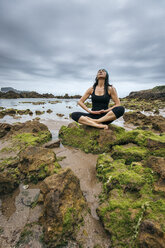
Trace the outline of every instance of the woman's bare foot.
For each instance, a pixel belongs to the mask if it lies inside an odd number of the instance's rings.
[[[105,126],[104,129],[104,130],[108,130],[108,125],[103,125]]]
[[[100,128],[103,128],[104,130],[108,130],[108,125],[102,124],[98,124],[99,129]]]
[[[96,123],[98,128],[105,128],[103,129],[108,130],[108,125],[100,123],[98,120],[99,119],[93,119],[89,117],[86,117],[88,120],[93,122]]]

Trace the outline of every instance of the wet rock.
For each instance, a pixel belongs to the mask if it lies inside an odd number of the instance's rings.
[[[140,227],[139,240],[139,246],[143,248],[148,247],[153,247],[164,248],[165,246],[165,236],[160,227],[159,224],[152,221],[146,220],[145,220],[141,223]]]
[[[52,136],[50,132],[47,127],[43,124],[37,121],[28,121],[24,123],[17,123],[13,125],[11,125],[10,131],[5,134],[4,139],[10,141],[10,145],[6,148],[9,150],[17,150],[22,149],[30,145],[33,146],[39,145],[45,143],[50,140]],[[3,134],[4,135],[4,131]]]
[[[156,151],[156,149],[165,148],[165,142],[163,142],[160,140],[156,140],[148,138],[147,138],[146,142],[147,142],[146,146],[149,148],[154,148]]]
[[[41,105],[46,103],[44,102],[41,101],[37,102],[32,102],[33,105]]]
[[[154,190],[154,183],[158,180],[156,173],[143,162],[145,161],[137,162],[133,162],[129,165],[127,165],[125,159],[119,159],[113,160],[109,154],[100,154],[96,165],[97,177],[103,182],[103,190],[99,197],[100,197],[100,204],[97,210],[97,212],[106,230],[110,233],[112,241],[112,247],[125,247],[125,244],[129,244],[132,247],[164,247],[165,231],[165,203],[163,194],[157,194]],[[153,168],[156,164],[159,159],[155,160]],[[162,158],[160,158],[161,162],[162,164]]]
[[[159,157],[151,156],[147,159],[146,164],[146,166],[152,168],[152,170],[158,174],[159,176],[159,180],[154,183],[154,191],[159,192],[164,192],[165,194],[165,158],[163,157]]]
[[[103,148],[104,150],[106,146],[108,150],[108,148],[110,149],[112,143],[116,143],[115,142],[117,138],[115,133],[114,130],[110,129],[108,130],[100,130],[100,135],[99,135],[97,140],[102,151]]]
[[[159,114],[160,113],[159,109],[155,109],[154,112],[154,114]]]
[[[162,179],[165,179],[165,158],[161,157],[150,156],[146,162],[146,165],[151,168],[156,172],[159,174]]]
[[[6,109],[1,111],[0,112],[0,118],[2,118],[6,115],[9,115],[15,117],[15,115],[19,114],[20,115],[27,115],[27,114],[31,115],[34,113],[29,109],[24,110],[10,109]]]
[[[76,233],[77,227],[82,221],[82,211],[86,205],[85,200],[81,191],[80,186],[79,179],[74,175],[72,171],[68,168],[62,170],[57,174],[46,178],[41,185],[41,191],[44,195],[44,208],[43,213],[40,219],[42,224],[44,228],[44,239],[48,246],[48,247],[52,247],[60,244],[66,241],[74,238]]]
[[[12,125],[5,123],[0,123],[0,138],[4,137],[9,131],[10,133],[10,131],[12,127]]]
[[[164,109],[165,107],[165,93],[164,86],[157,86],[152,89],[139,91],[137,92],[132,92],[126,97],[121,99],[121,104],[128,109],[143,111],[151,111],[156,114],[158,114],[160,109]]]
[[[25,175],[26,180],[36,183],[39,181],[37,180],[43,180],[44,178],[57,172],[61,167],[58,163],[56,157],[55,153],[51,150],[45,148],[39,147],[29,147],[19,153],[19,165],[18,167],[21,173]]]
[[[37,118],[34,118],[34,120],[38,121],[42,118],[39,117],[35,117]]]
[[[68,128],[79,128],[79,125],[75,122],[70,123],[68,124]]]
[[[71,123],[67,126],[69,127],[62,126],[59,132],[59,136],[61,139],[63,144],[66,144],[75,147],[77,147],[81,149],[87,153],[91,152],[94,153],[99,153],[110,150],[112,145],[116,142],[118,133],[121,134],[125,132],[124,129],[113,125],[109,126],[109,130],[102,130],[84,125],[80,125],[76,123]]]
[[[50,113],[54,112],[50,109],[49,109],[45,112]]]
[[[0,111],[0,118],[2,118],[6,115],[8,115],[12,116],[16,114],[17,112],[17,110],[12,108],[11,109],[7,109]]]
[[[29,111],[29,115],[33,115],[33,112],[31,111]]]
[[[53,104],[62,103],[62,101],[58,100],[54,100],[56,101],[48,101],[48,103]]]
[[[27,110],[17,110],[17,114],[24,115],[25,113],[25,115],[29,114],[29,115],[33,112],[29,109],[25,109]]]
[[[11,192],[19,185],[20,181],[20,175],[19,170],[16,169],[18,168],[13,169],[15,168],[10,168],[8,169],[4,169],[4,170],[0,172],[0,194],[5,194]]]
[[[123,118],[126,123],[135,125],[140,126],[147,126],[161,132],[165,132],[165,118],[162,116],[147,116],[143,114],[139,111],[129,111],[131,112],[126,112],[123,116]]]
[[[44,145],[45,148],[56,148],[60,146],[60,140],[56,140],[58,141],[51,141],[45,144]]]
[[[21,180],[25,180],[36,182],[45,178],[46,176],[57,172],[60,167],[56,160],[55,154],[50,150],[42,148],[35,148],[35,146],[39,146],[51,139],[51,134],[48,129],[45,125],[35,121],[29,121],[24,123],[17,123],[13,125],[6,124],[1,124],[1,132],[2,140],[4,145],[0,152],[1,156],[0,167],[0,193],[7,193],[13,191],[17,187]],[[28,149],[29,145],[31,147]]]
[[[40,191],[40,189],[26,189],[28,190],[23,190],[21,193],[21,200],[22,204],[28,207],[34,207],[35,204],[36,206],[39,197]]]
[[[63,114],[59,113],[55,114],[60,117],[63,117],[65,115]]]
[[[31,247],[40,248],[43,246],[40,242],[43,234],[42,227],[38,225],[38,221],[41,211],[41,207],[38,202],[39,189],[33,189],[23,190],[22,185],[20,185],[20,189],[14,200],[15,211],[12,211],[10,217],[4,216],[4,211],[0,212],[1,220],[0,225],[3,231],[2,234],[0,231],[0,243],[1,247]],[[10,205],[6,206],[10,209],[11,207]]]
[[[45,113],[45,111],[41,111],[37,110],[35,111],[36,115],[40,115]]]
[[[132,131],[127,131],[123,128],[110,124],[108,130],[102,130],[84,125],[80,125],[76,123],[71,123],[67,126],[62,126],[59,132],[59,136],[63,144],[64,144],[79,148],[87,153],[92,152],[90,153],[95,153],[110,152],[114,149],[111,148],[116,145],[123,145],[131,143],[136,144],[137,150],[142,153],[144,152],[147,156],[147,148],[149,153],[158,154],[163,153],[159,156],[163,156],[165,152],[164,146],[165,144],[165,134],[157,135],[150,131],[140,130],[142,129],[136,129]],[[143,159],[143,156],[140,157]]]
[[[113,145],[112,156],[115,159],[121,159],[121,158],[125,159],[127,164],[129,164],[134,161],[140,161],[146,158],[148,154],[149,153],[147,149],[143,148],[133,144],[127,144],[129,145],[125,145],[119,146],[120,145],[114,146]]]
[[[29,147],[24,150],[20,152],[16,158],[11,159],[7,159],[1,162],[0,165],[0,194],[5,193],[5,194],[13,191],[19,184],[22,181],[37,183],[38,183],[38,181],[42,180],[46,177],[58,172],[61,168],[61,167],[57,161],[55,153],[51,150],[45,148],[39,147]]]

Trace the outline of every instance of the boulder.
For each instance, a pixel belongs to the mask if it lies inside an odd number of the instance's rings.
[[[52,150],[41,147],[29,147],[19,153],[19,165],[18,167],[21,173],[25,175],[25,177],[28,181],[32,181],[36,183],[39,181],[37,180],[43,180],[44,178],[57,172],[61,167],[58,163],[56,157],[55,153]]]
[[[161,132],[165,132],[165,118],[162,116],[147,116],[143,114],[139,111],[128,111],[130,112],[126,112],[123,116],[124,121],[129,124],[132,124],[136,126],[139,126],[144,127],[142,126],[147,126],[153,129]]]
[[[35,111],[36,115],[40,115],[45,113],[45,111],[41,111],[37,110]]]
[[[100,154],[98,157],[96,168],[98,178],[103,184],[103,190],[99,197],[100,201],[97,211],[99,217],[102,222],[105,229],[111,235],[112,247],[128,247],[140,247],[159,247],[164,248],[165,240],[165,208],[164,195],[154,191],[154,183],[158,181],[157,173],[153,169],[157,163],[163,164],[163,158],[155,158],[152,167],[149,168],[143,161],[139,162],[133,162],[127,166],[125,159],[119,159],[113,160],[109,154]],[[157,171],[163,174],[162,169],[158,168]]]
[[[14,158],[10,158],[5,160],[1,162],[0,163],[0,194],[5,194],[13,191],[19,184],[21,178],[20,173],[20,172],[17,167],[19,162],[18,158],[16,157]]]
[[[131,143],[127,145],[118,146],[120,145],[113,146],[112,153],[111,153],[113,158],[115,159],[119,159],[121,158],[125,159],[127,164],[129,164],[134,161],[140,161],[146,158],[149,152],[148,151],[146,148],[143,148],[134,144],[131,144]]]
[[[12,125],[5,123],[0,123],[0,138],[4,137],[9,131],[10,133],[11,128],[12,130]]]
[[[50,113],[54,112],[50,109],[49,109],[45,112]]]
[[[44,145],[45,148],[56,148],[60,146],[60,140],[55,140],[57,141],[51,141],[45,144]]]
[[[138,243],[139,247],[143,248],[147,247],[164,248],[165,246],[165,235],[161,228],[159,224],[153,221],[147,220],[145,220],[141,223],[139,232]]]
[[[46,178],[42,183],[40,187],[41,191],[44,196],[44,205],[43,212],[41,216],[40,220],[44,228],[44,240],[49,247],[55,247],[65,241],[69,239],[74,238],[76,233],[77,227],[82,221],[82,212],[86,204],[85,200],[82,193],[80,189],[80,184],[79,180],[68,167],[67,169],[63,169],[58,173]]]

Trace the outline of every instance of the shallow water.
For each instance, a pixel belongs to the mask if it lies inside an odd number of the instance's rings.
[[[77,104],[78,100],[79,99],[67,99],[47,98],[49,99],[41,98],[21,98],[17,99],[0,99],[0,106],[5,108],[7,109],[12,108],[20,110],[24,110],[29,109],[33,112],[33,116],[27,115],[16,115],[17,117],[16,118],[12,116],[7,115],[2,119],[0,119],[0,122],[12,123],[15,122],[24,122],[28,120],[31,120],[37,117],[39,117],[41,122],[44,121],[44,122],[53,121],[64,121],[69,122],[69,118],[71,122],[72,120],[69,116],[72,112],[77,111],[86,112]],[[120,126],[124,126],[124,121],[122,117],[112,123]],[[38,105],[34,105],[31,103],[22,103],[25,102],[42,102],[45,104]],[[43,111],[45,111],[45,113],[41,115],[36,115],[35,112],[36,110]],[[59,103],[52,104],[48,102],[50,101],[55,101],[57,100],[61,101]],[[52,113],[48,113],[46,112],[49,108],[53,111]],[[56,115],[58,113],[62,114],[65,116],[61,117],[60,117]]]
[[[36,119],[34,118],[39,117],[41,122],[47,125],[53,136],[53,139],[56,139],[58,136],[58,130],[60,129],[61,125],[67,125],[68,123],[73,121],[69,116],[72,112],[76,111],[85,112],[77,103],[79,99],[68,99],[46,98],[20,98],[18,99],[0,99],[0,106],[5,108],[6,109],[12,108],[20,110],[24,110],[29,109],[33,112],[33,116],[27,115],[18,115],[12,116],[6,115],[4,118],[0,119],[0,122],[4,122],[12,124],[12,123],[17,122],[24,122],[26,121]],[[121,116],[120,118],[114,121],[113,120],[113,124],[123,127],[127,130],[130,130],[135,128],[137,128],[130,124],[125,124],[124,120]],[[36,115],[35,112],[36,110],[43,111],[45,111],[45,113],[40,115]],[[146,115],[153,115],[153,113],[152,112],[140,111]],[[34,105],[33,102],[42,102],[45,104],[38,105]],[[48,101],[58,101],[56,100],[61,101],[58,103],[52,104]],[[160,114],[164,116],[165,116],[165,114],[164,110],[160,110]],[[53,111],[52,113],[48,113],[46,112],[49,108]],[[56,114],[62,114],[65,116],[60,117]],[[126,111],[126,112],[131,110],[128,109],[124,110]],[[87,100],[90,101],[90,99]],[[30,102],[32,103],[27,103]]]

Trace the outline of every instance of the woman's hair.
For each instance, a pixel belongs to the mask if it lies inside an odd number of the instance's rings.
[[[105,92],[108,92],[108,86],[113,86],[109,84],[109,75],[107,71],[108,70],[102,69],[106,72],[105,85],[104,83]],[[93,85],[94,91],[95,89],[98,84],[98,80],[96,75],[95,82]]]

